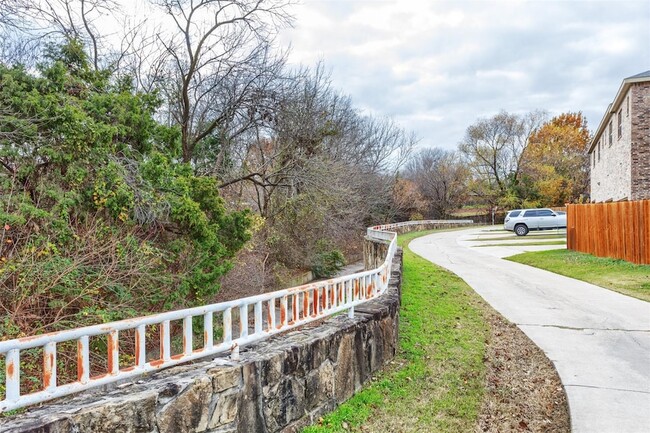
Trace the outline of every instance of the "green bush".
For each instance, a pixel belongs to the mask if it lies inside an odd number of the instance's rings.
[[[231,259],[249,238],[250,216],[248,212],[229,212],[213,178],[195,175],[190,165],[178,162],[179,130],[156,123],[154,117],[159,101],[155,93],[144,94],[133,91],[126,80],[115,80],[108,71],[95,71],[89,64],[80,43],[73,41],[62,47],[49,47],[46,61],[34,72],[19,66],[0,65],[0,258],[0,305],[7,319],[0,322],[0,335],[9,338],[120,319],[159,311],[163,309],[187,307],[209,302],[219,289],[219,280],[231,266]]]
[[[340,271],[345,264],[345,259],[343,254],[338,250],[332,250],[328,251],[324,251],[320,252],[315,255],[312,270],[315,278],[330,278]]]

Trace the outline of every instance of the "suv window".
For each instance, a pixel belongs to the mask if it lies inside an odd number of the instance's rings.
[[[526,217],[533,217],[538,215],[538,211],[536,210],[526,210],[523,216]]]
[[[552,216],[555,214],[550,210],[544,209],[546,210],[538,210],[537,212],[537,216]]]
[[[513,211],[509,212],[508,216],[511,217],[515,217],[520,216],[518,215],[522,212],[519,210],[515,210],[517,211]]]

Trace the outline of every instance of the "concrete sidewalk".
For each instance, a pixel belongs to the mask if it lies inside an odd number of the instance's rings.
[[[469,230],[437,233],[416,239],[409,244],[411,250],[434,263],[450,270],[462,278],[493,307],[518,326],[542,349],[555,365],[567,392],[573,433],[650,433],[650,303],[639,300],[580,281],[496,257],[502,254],[488,248],[472,248],[467,241],[478,234],[481,229]]]

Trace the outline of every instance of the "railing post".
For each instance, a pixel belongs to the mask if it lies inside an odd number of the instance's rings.
[[[280,307],[281,311],[280,312],[280,327],[283,327],[287,325],[288,319],[288,300],[286,295],[281,298]]]
[[[56,353],[56,343],[51,342],[44,345],[43,362],[43,388],[46,390],[52,390],[56,388],[57,380]]]
[[[292,320],[294,324],[298,322],[299,318],[299,313],[298,309],[299,309],[298,297],[298,293],[294,293],[292,296]]]
[[[141,367],[145,365],[146,359],[146,342],[145,325],[140,325],[136,328],[135,341],[136,346],[135,350],[136,360],[136,366]]]
[[[108,373],[115,376],[119,371],[119,336],[117,330],[113,330],[107,334],[108,356]]]
[[[19,400],[20,394],[20,353],[18,349],[12,349],[7,352],[5,361],[6,363],[6,400],[11,401]]]
[[[230,307],[224,310],[223,317],[223,324],[224,328],[223,343],[232,341],[232,308]]]
[[[83,384],[88,383],[90,375],[89,347],[89,336],[81,336],[77,341],[77,363],[78,381]]]
[[[245,305],[240,307],[240,338],[247,338],[248,336],[248,304]]]
[[[347,290],[346,297],[346,303],[352,303],[354,300],[354,291],[353,286],[355,286],[356,285],[355,280],[349,280],[346,285],[346,292]],[[354,318],[354,306],[351,306],[349,310],[348,311],[348,318]]]
[[[304,291],[302,294],[302,299],[303,303],[302,310],[302,319],[303,321],[307,319],[309,315],[309,291]]]
[[[170,320],[164,320],[161,324],[161,333],[160,342],[161,348],[160,350],[163,361],[169,361],[171,358],[171,349],[170,345],[171,341],[170,336]]]
[[[213,312],[211,311],[204,314],[204,348],[209,349],[213,348],[214,343],[213,328]]]
[[[192,353],[193,347],[193,333],[192,320],[192,316],[187,316],[183,318],[183,354],[188,355]]]
[[[259,301],[255,303],[255,312],[254,310],[255,318],[255,334],[259,334],[258,335],[262,332],[263,328],[263,306],[262,301]]]
[[[275,329],[276,324],[275,303],[275,299],[273,298],[267,302],[268,312],[268,330],[271,331]]]
[[[326,285],[322,287],[322,292],[320,292],[321,297],[320,304],[321,304],[320,308],[320,312],[321,314],[325,314],[327,310],[327,285]]]

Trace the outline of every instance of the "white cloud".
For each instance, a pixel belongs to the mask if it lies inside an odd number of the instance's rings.
[[[584,111],[591,125],[596,125],[623,78],[650,69],[650,3],[646,0],[539,0],[535,1],[439,0],[363,0],[345,1],[306,0],[294,10],[297,20],[294,29],[283,32],[281,40],[292,45],[291,62],[310,64],[322,58],[331,70],[335,85],[351,95],[355,104],[373,113],[391,115],[402,124],[418,132],[424,146],[437,145],[453,149],[462,138],[465,129],[479,117],[485,117],[504,109],[515,112],[523,112],[539,108],[558,114],[563,111]]]

